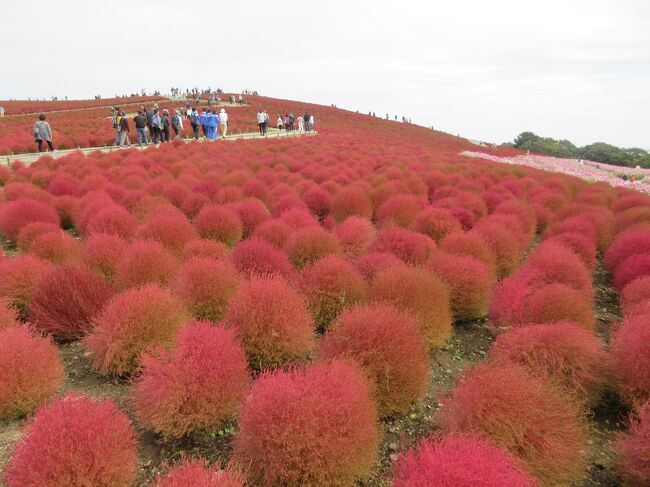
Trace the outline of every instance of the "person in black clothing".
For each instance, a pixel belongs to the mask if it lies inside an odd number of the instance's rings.
[[[169,142],[170,140],[170,119],[169,112],[166,108],[163,111],[162,123],[161,127],[162,131],[162,142]]]
[[[148,128],[149,132],[148,142],[152,142],[153,140],[153,121],[154,111],[153,109],[148,111],[144,105],[143,107],[143,115],[145,116],[146,120],[146,124]]]
[[[137,140],[139,146],[146,145],[147,143],[147,132],[146,134],[147,120],[143,114],[141,109],[135,117],[134,116],[134,121],[137,133]]]
[[[119,145],[130,145],[130,141],[128,135],[130,131],[127,117],[125,112],[122,112],[119,125]]]
[[[199,133],[200,117],[196,109],[196,108],[193,107],[191,113],[189,117],[193,132],[193,136],[197,141],[199,138]]]

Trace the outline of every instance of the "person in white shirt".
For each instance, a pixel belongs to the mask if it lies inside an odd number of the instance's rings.
[[[302,115],[299,115],[297,118],[298,126],[298,130],[301,132],[305,131],[304,130],[304,119]]]
[[[262,110],[258,110],[257,114],[257,118],[260,134],[260,135],[264,135],[265,130],[264,129],[265,120],[265,116]]]
[[[219,118],[222,134],[222,135],[225,139],[227,133],[228,125],[228,115],[223,107],[220,111]]]
[[[0,105],[0,117],[4,117],[5,115],[5,111],[4,107],[1,107]]]
[[[314,130],[314,116],[312,115],[310,115],[309,120],[309,130],[312,131]]]

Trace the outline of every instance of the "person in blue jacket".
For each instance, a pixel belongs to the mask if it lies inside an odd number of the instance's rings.
[[[200,121],[202,129],[203,136],[206,140],[208,137],[208,128],[209,112],[205,109],[203,109],[200,116]]]
[[[218,132],[219,118],[216,112],[216,110],[212,110],[210,114],[208,126],[208,138],[211,140],[218,140]]]

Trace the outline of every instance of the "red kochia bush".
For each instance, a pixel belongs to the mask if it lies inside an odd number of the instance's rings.
[[[621,262],[614,271],[612,282],[619,291],[623,289],[627,284],[640,277],[650,275],[650,253],[631,255]]]
[[[227,259],[230,253],[229,248],[224,243],[206,239],[196,239],[189,242],[184,246],[183,252],[184,258],[197,257],[208,257],[219,260]]]
[[[284,252],[273,245],[259,238],[255,237],[242,241],[234,247],[230,256],[231,261],[240,273],[246,277],[256,274],[260,275],[267,274],[277,274],[289,279],[293,278],[295,272],[291,263],[288,257]]]
[[[143,239],[148,239],[155,240],[161,243],[169,250],[177,254],[181,252],[186,243],[197,238],[198,234],[185,215],[174,207],[161,205],[153,209],[149,215],[144,220],[143,224],[138,230],[138,236]]]
[[[372,246],[372,250],[376,252],[387,252],[392,253],[408,264],[417,265],[425,263],[436,247],[435,242],[425,235],[395,227],[387,227],[381,231]]]
[[[77,265],[67,265],[51,269],[42,276],[34,290],[29,308],[29,318],[35,327],[58,338],[69,339],[80,338],[92,329],[92,320],[102,308],[113,292],[107,283],[101,278],[88,269]]]
[[[18,249],[25,252],[28,251],[33,241],[40,236],[44,234],[62,230],[59,226],[50,222],[37,221],[29,223],[23,226],[18,235],[16,244]]]
[[[414,225],[420,211],[426,204],[426,200],[415,195],[401,194],[390,197],[377,208],[376,215],[377,221],[381,224],[392,224],[406,229],[410,228]]]
[[[88,235],[106,234],[119,236],[126,239],[130,239],[135,234],[138,224],[137,220],[128,210],[121,206],[113,204],[98,210],[89,220],[87,232]]]
[[[346,307],[362,301],[366,294],[366,285],[363,277],[357,269],[345,259],[339,256],[329,255],[304,268],[301,275],[300,286],[319,330],[323,331],[328,328],[332,320]]]
[[[609,383],[611,376],[611,361],[601,342],[595,334],[571,322],[558,322],[550,324],[523,326],[499,336],[491,349],[491,356],[497,360],[509,360],[525,367],[533,375],[551,380],[589,406],[596,404]]]
[[[334,236],[322,228],[317,226],[308,226],[294,231],[288,238],[285,245],[285,250],[296,267],[302,267],[311,263],[329,254],[336,254],[341,252],[340,245]]]
[[[244,487],[245,484],[242,476],[231,469],[221,470],[214,466],[209,468],[203,460],[185,460],[166,472],[164,476],[159,475],[154,483],[150,484],[151,487]]]
[[[533,323],[552,323],[558,321],[570,321],[578,324],[589,330],[594,330],[596,325],[593,309],[593,300],[582,292],[561,283],[552,283],[532,290],[525,302],[522,312],[522,318],[520,322],[510,324]]]
[[[361,255],[367,251],[374,240],[376,235],[375,228],[370,220],[360,217],[352,216],[335,226],[334,233],[338,239],[342,247],[345,254],[353,258]]]
[[[235,437],[234,460],[248,470],[249,478],[257,485],[269,487],[300,486],[310,487],[352,485],[356,479],[368,476],[377,457],[379,437],[376,407],[371,397],[371,387],[356,364],[342,361],[335,361],[328,364],[315,364],[304,370],[264,372],[256,382],[239,416],[239,431]]]
[[[243,237],[247,238],[252,234],[256,227],[271,218],[270,214],[266,206],[260,201],[254,198],[249,198],[238,203],[233,206],[234,210],[239,216],[242,222],[243,228]]]
[[[91,354],[94,368],[106,375],[121,375],[133,371],[139,364],[139,354],[151,346],[163,346],[169,344],[182,324],[187,320],[188,315],[181,302],[167,291],[151,284],[140,288],[132,289],[113,296],[96,319],[94,331],[84,339],[84,344]]]
[[[119,236],[115,235],[100,234],[89,237],[86,241],[83,249],[82,262],[107,280],[112,280],[115,274],[117,266],[122,258],[128,243]]]
[[[456,320],[466,320],[479,318],[486,315],[493,287],[493,279],[486,267],[482,262],[472,257],[438,252],[432,256],[427,265],[433,271],[446,283],[450,291],[451,309]]]
[[[59,226],[60,220],[58,215],[54,208],[42,202],[30,199],[20,199],[16,201],[11,201],[0,206],[0,234],[9,240],[16,241],[22,228],[28,224],[34,222],[44,222]]]
[[[281,366],[287,362],[305,357],[314,348],[314,338],[313,321],[300,295],[281,276],[253,276],[247,281],[241,284],[229,302],[225,318],[227,324],[234,327],[246,351],[250,365],[256,369]]]
[[[592,280],[591,275],[578,256],[569,249],[554,242],[543,242],[528,258],[519,271],[524,274],[529,284],[533,287],[539,287],[545,284],[562,283],[582,292],[587,296],[592,296]]]
[[[638,416],[631,418],[628,432],[619,434],[617,438],[616,447],[619,456],[615,464],[615,469],[630,486],[635,485],[650,485],[650,402],[648,402],[639,409]]]
[[[349,357],[358,362],[375,385],[374,395],[382,414],[387,415],[403,412],[425,395],[428,387],[429,369],[429,360],[426,340],[419,331],[414,319],[391,305],[375,304],[350,307],[337,318],[321,344],[319,356],[328,359]]]
[[[83,249],[79,241],[67,233],[61,230],[44,234],[37,237],[32,243],[30,247],[30,253],[35,256],[55,264],[60,264],[81,261]]]
[[[201,237],[223,242],[229,246],[233,246],[242,238],[243,232],[243,225],[239,216],[232,210],[225,206],[212,204],[205,206],[201,209],[194,221],[194,225]]]
[[[228,303],[240,281],[240,277],[234,267],[227,262],[205,257],[192,257],[185,262],[180,271],[179,276],[175,283],[174,288],[177,294],[183,301],[194,317],[204,319],[216,321],[222,319]]]
[[[451,315],[449,293],[444,283],[432,272],[426,269],[401,265],[389,267],[378,272],[370,285],[369,298],[372,301],[388,303],[392,304],[415,317],[421,332],[425,337],[430,347],[440,347],[445,344],[451,333]]]
[[[522,256],[522,247],[521,243],[524,237],[515,233],[504,225],[490,219],[486,219],[479,222],[477,226],[472,231],[479,235],[487,244],[495,256],[496,274],[498,278],[502,278],[511,274],[517,267]]]
[[[469,256],[474,258],[482,262],[491,276],[496,276],[496,258],[495,254],[486,241],[481,235],[477,233],[464,232],[451,234],[441,241],[440,245],[440,249],[451,254]]]
[[[253,236],[266,241],[280,248],[283,248],[289,236],[293,230],[287,223],[279,219],[271,219],[259,225],[253,232]]]
[[[11,305],[11,301],[7,298],[3,297],[0,297],[0,331],[1,331],[7,328],[16,326],[19,324],[18,317],[18,311],[15,307]]]
[[[620,234],[606,251],[604,261],[605,266],[611,271],[614,271],[624,260],[633,255],[650,253],[650,229],[630,229]]]
[[[49,338],[32,335],[27,327],[21,326],[15,326],[0,331],[0,419],[14,419],[30,413],[41,404],[51,399],[60,389],[64,379],[63,362],[59,356],[57,348]]]
[[[648,324],[649,314],[630,317],[621,323],[613,334],[611,342],[611,352],[614,360],[615,372],[620,390],[629,402],[639,405],[650,400],[650,328]]]
[[[339,223],[351,216],[360,216],[368,219],[372,218],[373,210],[372,203],[368,195],[363,189],[354,187],[347,187],[336,193],[332,199],[330,206],[330,212]]]
[[[467,435],[450,435],[438,440],[432,438],[423,440],[415,449],[404,454],[395,465],[392,480],[393,487],[424,487],[428,486],[445,487],[506,487],[540,487],[540,482],[525,471],[519,460],[506,450],[495,446],[490,441]]]
[[[24,311],[30,302],[32,293],[38,282],[42,274],[51,268],[51,264],[28,254],[23,254],[10,259],[5,259],[0,261],[0,296],[9,299],[12,305],[21,311]]]
[[[563,246],[570,250],[578,256],[589,271],[593,273],[596,267],[597,261],[597,253],[596,246],[586,237],[578,233],[568,233],[562,233],[547,240],[547,242],[552,242]]]
[[[449,234],[462,231],[462,227],[460,223],[448,209],[444,208],[429,207],[422,210],[417,217],[414,226],[415,230],[428,236],[438,243]]]
[[[393,254],[392,253],[378,252],[370,252],[365,254],[355,261],[355,265],[365,278],[369,280],[373,279],[374,277],[379,271],[395,265],[404,265],[403,261]]]
[[[187,323],[178,331],[174,348],[170,351],[159,349],[142,355],[142,376],[136,381],[135,394],[135,410],[139,423],[167,438],[180,437],[192,432],[202,430],[215,431],[225,419],[236,412],[246,395],[250,381],[244,350],[236,340],[234,332],[219,326],[212,326],[209,321]]]
[[[582,478],[585,467],[584,451],[586,444],[586,426],[580,418],[580,409],[556,390],[551,384],[528,374],[522,367],[510,363],[504,364],[487,362],[476,366],[464,374],[463,380],[458,383],[444,402],[446,408],[443,413],[442,422],[444,430],[454,433],[460,432],[474,434],[486,437],[496,445],[507,449],[522,460],[529,471],[548,485],[564,485],[573,483]]]
[[[161,243],[149,240],[139,240],[134,242],[126,248],[122,257],[116,268],[115,283],[121,289],[136,287],[150,283],[155,283],[163,286],[169,283],[176,277],[179,267],[179,262]]]
[[[8,487],[108,486],[115,487],[130,487],[134,483],[138,470],[137,445],[134,432],[127,417],[109,400],[99,401],[83,397],[68,395],[49,406],[39,409],[33,419],[24,430],[6,470],[6,479]]]
[[[645,309],[650,301],[650,276],[643,276],[630,281],[621,291],[620,296],[621,306],[626,316],[630,316],[641,310]]]

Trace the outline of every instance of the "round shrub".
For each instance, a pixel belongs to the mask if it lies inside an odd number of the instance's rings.
[[[47,406],[40,409],[24,430],[6,470],[7,487],[109,486],[114,487],[130,487],[134,483],[138,470],[138,458],[135,434],[127,417],[109,400],[99,401],[83,397],[69,395]]]
[[[495,445],[505,448],[523,461],[529,471],[548,485],[561,485],[570,484],[582,478],[585,468],[586,426],[581,419],[579,408],[556,390],[551,384],[528,374],[523,368],[510,363],[505,365],[489,362],[478,365],[467,371],[444,402],[446,408],[443,412],[442,421],[443,428],[448,432],[476,434],[492,441]]]
[[[163,348],[141,355],[142,374],[137,380],[135,388],[135,411],[139,423],[166,438],[180,437],[195,431],[216,431],[223,422],[237,411],[247,392],[250,380],[244,350],[236,340],[234,332],[219,326],[212,326],[209,321],[187,323],[178,331],[174,347],[169,351]]]
[[[222,470],[214,466],[209,468],[203,460],[185,460],[168,470],[164,475],[159,475],[154,483],[150,484],[151,487],[244,487],[245,483],[242,476],[231,469]]]
[[[415,223],[419,213],[427,202],[422,198],[414,195],[400,194],[391,197],[381,204],[377,209],[376,214],[376,218],[379,223],[383,225],[390,224],[407,229],[412,227]]]
[[[414,226],[416,231],[426,235],[438,243],[448,235],[454,233],[459,232],[463,229],[460,223],[448,209],[444,208],[429,207],[422,210],[417,217]]]
[[[644,254],[650,253],[650,229],[630,229],[620,234],[606,251],[604,259],[604,264],[610,271],[614,271],[624,260],[633,255]]]
[[[650,326],[648,326],[648,315],[639,315],[628,318],[615,329],[611,339],[611,351],[614,362],[615,372],[620,391],[629,402],[639,405],[650,400]]]
[[[21,312],[25,311],[30,301],[33,290],[44,273],[52,267],[52,264],[35,257],[28,254],[23,254],[10,259],[0,260],[0,296],[9,299],[10,303]]]
[[[429,346],[433,348],[443,346],[451,334],[452,329],[449,293],[444,283],[432,272],[426,269],[402,265],[389,267],[378,272],[371,283],[369,290],[369,300],[392,304],[401,310],[411,314],[416,319],[419,329],[426,339]]]
[[[256,237],[266,241],[274,245],[279,248],[284,248],[286,242],[293,230],[287,223],[279,219],[271,219],[259,225],[253,233],[253,237]]]
[[[372,280],[379,271],[395,265],[399,266],[404,264],[403,261],[393,254],[392,253],[370,252],[363,255],[358,259],[356,260],[355,265],[364,277],[369,280]]]
[[[84,264],[106,279],[113,280],[118,265],[124,254],[127,244],[125,240],[116,235],[99,234],[91,236],[86,240],[83,250],[82,260]]]
[[[640,408],[637,417],[632,417],[629,422],[629,431],[618,435],[616,443],[616,449],[618,456],[615,466],[616,472],[630,485],[646,485],[650,484],[650,401]]]
[[[294,231],[288,238],[285,245],[285,249],[291,260],[296,267],[302,267],[311,263],[329,254],[336,254],[341,252],[340,245],[334,236],[325,230],[317,226],[309,226]]]
[[[352,485],[356,479],[368,476],[377,457],[379,437],[376,407],[371,397],[371,387],[356,364],[340,361],[335,361],[329,364],[315,364],[303,370],[264,372],[255,383],[239,415],[239,431],[235,437],[234,460],[248,470],[249,478],[257,485],[276,487],[292,485],[311,486],[337,486]]]
[[[64,380],[63,362],[59,356],[57,348],[49,338],[32,335],[27,327],[15,326],[0,331],[0,419],[12,419],[21,417],[33,411],[40,405],[49,400],[60,390]]]
[[[281,276],[253,276],[239,286],[236,292],[229,302],[224,321],[234,327],[240,340],[246,351],[250,366],[256,369],[281,366],[290,361],[304,358],[314,348],[314,338],[313,321],[300,295]]]
[[[33,199],[24,198],[16,201],[10,201],[0,206],[0,235],[11,241],[16,241],[22,228],[28,224],[34,222],[44,222],[59,226],[60,220],[56,210],[47,204]]]
[[[530,323],[552,323],[558,321],[570,321],[578,324],[589,330],[594,330],[596,325],[593,309],[593,301],[580,292],[564,284],[558,283],[545,285],[531,291],[526,300],[523,308],[521,322],[511,324]]]
[[[565,247],[570,250],[579,257],[590,273],[593,273],[596,267],[597,261],[597,253],[596,246],[586,237],[578,233],[570,233],[566,232],[555,236],[546,241],[556,243]]]
[[[219,260],[227,259],[230,253],[229,248],[224,243],[206,239],[196,239],[189,242],[184,246],[183,253],[185,258],[196,257],[207,257]]]
[[[206,257],[192,257],[183,264],[174,286],[176,293],[182,300],[194,317],[213,321],[220,320],[223,316],[230,299],[234,294],[240,280],[238,273],[232,265],[226,262]]]
[[[0,297],[0,331],[4,330],[4,329],[16,326],[19,324],[18,311],[11,303],[9,299],[4,297]]]
[[[379,304],[353,306],[343,312],[335,321],[331,330],[325,335],[318,354],[325,359],[344,358],[351,358],[361,365],[367,376],[375,383],[374,396],[382,415],[390,415],[406,411],[410,406],[423,398],[427,391],[430,371],[427,343],[420,332],[414,319],[391,305]]]
[[[276,274],[284,277],[288,279],[292,279],[295,273],[292,265],[286,253],[273,245],[259,238],[254,237],[242,241],[234,247],[230,256],[231,261],[235,267],[243,276],[248,277],[252,275]]]
[[[304,268],[300,280],[300,286],[316,324],[317,328],[321,331],[327,329],[334,318],[346,307],[362,301],[366,294],[366,285],[363,277],[352,264],[342,257],[331,255],[323,258]]]
[[[138,221],[128,210],[121,206],[113,204],[100,209],[89,219],[87,231],[88,235],[106,234],[119,236],[125,239],[130,239],[135,233],[138,226]]]
[[[337,222],[341,222],[351,216],[359,216],[368,219],[372,218],[373,210],[372,203],[366,192],[362,188],[348,187],[342,189],[333,196],[330,206],[330,212]]]
[[[84,340],[84,344],[90,353],[94,368],[104,375],[122,375],[133,371],[139,366],[139,354],[151,346],[164,346],[170,344],[179,328],[188,318],[188,314],[180,301],[167,291],[153,284],[128,290],[112,297],[95,320],[95,328]]]
[[[496,275],[500,279],[513,273],[516,269],[522,256],[521,247],[522,236],[517,235],[513,235],[513,231],[504,225],[488,219],[479,222],[473,230],[473,232],[479,235],[486,243],[495,257]]]
[[[449,288],[451,309],[454,317],[458,321],[475,319],[486,316],[493,287],[493,280],[485,266],[482,262],[472,257],[438,252],[432,256],[427,265],[430,269],[438,275]]]
[[[171,282],[178,275],[179,262],[161,243],[150,240],[137,240],[126,248],[123,255],[116,268],[115,281],[117,287],[123,289],[137,287],[149,283],[153,283],[164,286]]]
[[[642,309],[644,308],[646,303],[650,302],[650,276],[642,276],[631,281],[621,290],[620,297],[621,306],[625,312],[626,316],[635,314],[635,310]]]
[[[353,216],[348,218],[334,227],[334,233],[341,245],[345,254],[353,258],[358,257],[366,252],[370,247],[376,236],[376,231],[370,220],[360,217]]]
[[[490,441],[467,435],[449,435],[438,440],[433,438],[425,439],[415,449],[404,454],[395,465],[392,480],[393,487],[423,487],[427,486],[448,487],[470,486],[475,487],[540,487],[540,482],[524,470],[519,460],[506,450],[495,446]]]
[[[422,234],[402,229],[398,227],[387,227],[381,231],[370,249],[375,252],[386,252],[394,254],[406,263],[416,265],[425,263],[436,247],[435,242],[428,237]]]
[[[635,207],[616,213],[615,234],[619,234],[626,230],[631,230],[636,226],[642,226],[650,223],[650,207],[645,206],[641,207]]]
[[[496,276],[496,259],[495,254],[482,236],[477,233],[464,232],[451,234],[444,238],[440,243],[440,250],[450,254],[461,255],[472,257],[483,263],[491,276]]]
[[[243,225],[241,220],[237,213],[225,206],[212,204],[204,206],[199,212],[194,221],[194,225],[201,237],[225,243],[226,245],[231,246],[235,245],[242,237],[243,233]]]
[[[622,261],[614,271],[612,282],[619,291],[623,289],[627,284],[640,277],[650,275],[650,253],[645,254],[637,254],[629,257]]]
[[[279,220],[288,225],[292,230],[296,230],[311,226],[318,226],[319,222],[307,208],[299,207],[287,209],[282,211]]]
[[[112,295],[113,291],[105,281],[88,269],[77,265],[65,265],[61,267],[56,267],[44,273],[34,290],[28,312],[29,318],[33,326],[60,339],[72,339],[79,338],[92,330],[92,320]]]
[[[30,247],[30,253],[35,256],[55,264],[60,264],[81,261],[83,249],[78,240],[60,229],[56,231],[44,234],[37,237],[32,243]]]
[[[142,239],[149,239],[157,241],[162,244],[169,250],[177,254],[181,253],[186,243],[197,238],[198,234],[185,215],[174,207],[162,206],[158,206],[146,217],[137,232],[138,237]]]
[[[35,222],[28,223],[22,227],[18,235],[16,245],[18,249],[24,252],[28,251],[33,241],[38,237],[44,234],[54,232],[60,231],[61,229],[58,225],[50,222],[37,221]]]
[[[305,191],[301,197],[311,212],[320,217],[327,215],[329,213],[332,199],[331,193],[319,186],[315,185]]]
[[[251,236],[257,226],[267,221],[271,218],[270,214],[266,206],[260,201],[254,198],[249,198],[238,203],[233,206],[234,210],[239,216],[242,222],[243,228],[243,238],[247,238]]]
[[[495,342],[491,350],[491,356],[497,360],[508,360],[523,366],[533,375],[551,380],[590,407],[596,404],[609,384],[611,377],[611,361],[601,342],[595,334],[571,322],[555,322],[557,323],[524,326],[500,335]]]

